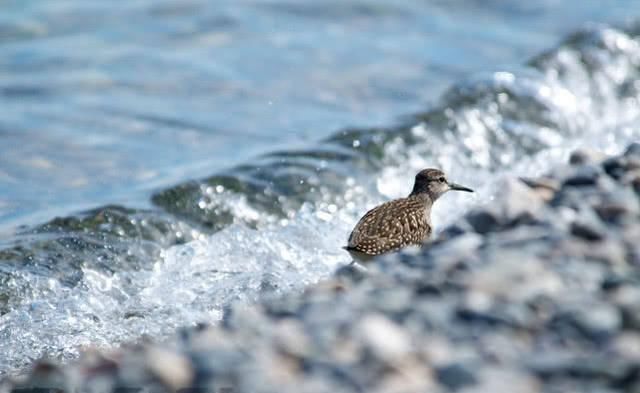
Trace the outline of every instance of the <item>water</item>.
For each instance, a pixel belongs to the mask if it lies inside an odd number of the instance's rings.
[[[547,0],[533,5],[503,2],[329,2],[223,1],[219,2],[133,1],[114,8],[111,2],[78,3],[17,1],[8,3],[0,20],[0,96],[3,109],[0,125],[0,233],[4,233],[0,261],[0,374],[17,370],[41,355],[71,359],[83,345],[110,347],[147,335],[160,340],[185,325],[219,320],[227,304],[299,290],[350,260],[340,248],[359,215],[380,201],[408,193],[413,174],[423,166],[442,166],[454,180],[478,189],[476,195],[447,195],[434,209],[436,227],[441,228],[475,204],[489,202],[498,189],[494,180],[506,175],[536,175],[563,161],[573,148],[586,145],[614,153],[640,136],[640,37],[628,18],[640,15],[636,2],[574,4]],[[584,24],[591,20],[611,25]],[[582,25],[582,32],[566,35]]]

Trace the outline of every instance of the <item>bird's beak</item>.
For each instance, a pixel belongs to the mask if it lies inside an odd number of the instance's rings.
[[[449,188],[452,190],[463,191],[470,192],[474,192],[473,190],[467,187],[454,183],[449,183]]]

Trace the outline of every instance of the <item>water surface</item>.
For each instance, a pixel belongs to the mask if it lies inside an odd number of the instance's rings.
[[[557,43],[562,36],[589,21],[623,23],[640,7],[636,1],[590,2],[544,0],[530,4],[517,1],[358,1],[190,0],[99,1],[83,2],[17,0],[4,2],[0,23],[0,233],[5,233],[22,224],[31,224],[111,202],[146,207],[150,191],[187,179],[205,176],[269,151],[307,146],[345,127],[389,126],[399,117],[422,110],[436,99],[446,87],[475,73],[520,65],[527,58]]]

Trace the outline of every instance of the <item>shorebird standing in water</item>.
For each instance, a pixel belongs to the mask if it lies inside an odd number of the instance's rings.
[[[437,169],[424,169],[416,175],[413,189],[408,197],[394,200],[384,203],[367,212],[359,221],[349,236],[348,246],[344,247],[351,255],[354,261],[365,262],[375,256],[400,249],[410,245],[420,245],[431,236],[432,228],[430,215],[433,203],[443,194],[450,190],[473,192],[471,189],[448,181],[444,173]]]

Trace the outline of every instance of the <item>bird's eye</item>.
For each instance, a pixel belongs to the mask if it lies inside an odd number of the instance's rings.
[[[444,183],[445,182],[445,178],[444,177],[440,177],[438,180],[439,182],[443,182]]]

